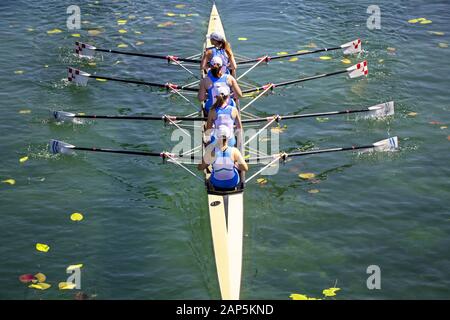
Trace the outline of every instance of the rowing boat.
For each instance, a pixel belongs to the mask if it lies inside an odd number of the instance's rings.
[[[51,153],[73,154],[76,150],[94,152],[125,154],[137,156],[160,157],[181,167],[204,182],[206,186],[212,240],[219,286],[222,299],[229,300],[236,300],[240,298],[242,263],[244,208],[244,188],[252,179],[277,162],[284,161],[289,157],[307,156],[325,153],[347,151],[394,151],[398,149],[398,138],[393,137],[367,145],[339,147],[309,150],[298,152],[267,154],[256,153],[256,157],[248,159],[253,164],[266,164],[263,168],[247,178],[241,173],[241,184],[234,191],[224,191],[216,190],[208,182],[211,172],[206,169],[202,180],[182,163],[183,159],[195,160],[188,164],[195,164],[199,159],[193,155],[199,151],[205,151],[205,143],[208,139],[205,132],[206,124],[205,112],[202,105],[200,116],[195,116],[198,112],[185,116],[173,116],[169,115],[155,116],[129,115],[94,115],[78,114],[62,111],[53,111],[53,116],[57,121],[79,123],[79,119],[96,119],[141,120],[147,121],[162,120],[181,129],[180,123],[184,121],[197,121],[201,122],[203,141],[200,146],[182,154],[128,150],[122,150],[92,147],[81,147],[54,139],[50,141],[50,149]],[[287,115],[275,115],[263,118],[245,112],[246,117],[241,123],[255,123],[266,122],[267,124],[255,134],[244,142],[242,129],[237,132],[237,146],[243,154],[250,155],[250,143],[264,130],[274,123],[283,120],[308,118],[326,115],[330,116],[355,113],[366,114],[368,118],[383,118],[394,114],[394,103],[392,101],[365,108],[315,113]],[[181,86],[170,83],[158,83],[99,75],[94,75],[69,67],[67,80],[77,85],[86,86],[89,78],[165,88],[172,93],[181,96],[186,102],[193,104],[181,92],[198,92],[198,89],[193,87],[197,82]],[[243,93],[259,93],[254,98],[240,109],[241,113],[270,90],[303,82],[347,73],[350,78],[366,77],[368,73],[367,62],[364,61],[345,69],[277,83],[269,83],[265,85],[246,89]],[[101,52],[166,60],[171,64],[179,66],[196,78],[199,77],[188,69],[187,64],[200,64],[199,56],[183,58],[171,55],[159,55],[98,48],[88,44],[76,42],[75,52],[78,57],[92,59],[96,51]],[[256,59],[242,59],[236,63],[241,65],[254,64],[236,79],[238,80],[262,63],[277,59],[342,49],[344,54],[360,54],[362,42],[358,39],[339,46],[276,56],[266,55]],[[207,33],[217,32],[225,37],[224,29],[216,5],[212,4]],[[203,49],[212,45],[207,37]],[[202,70],[201,77],[205,76]]]
[[[241,176],[241,184],[235,191],[216,191],[208,181],[210,173],[205,170],[205,181],[207,193],[210,222],[217,274],[221,293],[222,299],[227,300],[238,300],[240,295],[242,260],[243,234],[243,215],[244,211],[243,204],[244,182],[243,173]],[[215,32],[225,36],[224,30],[219,13],[214,3],[211,10],[207,34]],[[242,130],[237,134],[241,134],[241,138],[237,139],[239,148],[243,155]],[[206,38],[204,49],[211,46],[210,40]],[[205,122],[203,128],[207,128]]]

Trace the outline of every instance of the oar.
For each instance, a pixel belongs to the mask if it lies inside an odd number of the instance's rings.
[[[362,150],[371,151],[386,152],[397,151],[399,146],[398,143],[398,137],[397,136],[382,140],[381,140],[369,145],[358,146],[342,147],[315,150],[298,152],[288,153],[281,153],[273,155],[250,158],[245,161],[257,161],[278,158],[284,160],[289,157],[295,157],[326,153],[346,151]]]
[[[91,78],[103,80],[107,80],[126,83],[130,83],[134,84],[143,85],[155,87],[165,88],[169,90],[181,90],[197,92],[199,90],[196,88],[192,88],[180,86],[170,83],[164,83],[166,84],[158,83],[148,82],[136,80],[123,79],[119,78],[114,78],[105,76],[97,75],[93,75],[74,68],[68,67],[68,81],[76,83],[77,85],[86,86],[89,78]]]
[[[304,114],[294,115],[274,115],[269,117],[263,118],[246,119],[242,120],[242,123],[255,123],[260,122],[271,121],[274,119],[278,122],[282,120],[305,118],[324,116],[329,116],[346,114],[359,113],[367,113],[367,118],[381,118],[393,115],[394,113],[394,101],[384,103],[380,104],[370,107],[364,109],[350,110],[335,111],[315,113]]]
[[[174,61],[194,63],[199,63],[202,61],[197,59],[193,59],[183,58],[171,55],[162,55],[148,54],[133,52],[115,50],[98,48],[94,46],[85,43],[79,42],[75,42],[75,52],[79,57],[83,58],[87,58],[91,59],[94,58],[95,51],[101,52],[105,52],[115,54],[119,54],[123,55],[143,57],[150,58],[167,60],[169,62]]]
[[[368,76],[368,66],[367,61],[363,61],[344,70],[337,71],[329,73],[326,73],[299,79],[290,80],[278,83],[270,83],[263,86],[258,87],[250,89],[244,90],[241,92],[244,94],[255,92],[262,90],[267,90],[268,86],[272,89],[277,87],[281,87],[312,80],[321,78],[328,77],[340,74],[347,73],[350,78],[357,78],[363,76]]]
[[[52,115],[55,120],[61,122],[70,121],[68,122],[73,122],[77,119],[97,119],[120,120],[136,120],[151,121],[156,120],[168,122],[175,121],[205,121],[208,119],[205,117],[196,117],[174,116],[170,115],[154,116],[126,116],[104,115],[93,115],[77,114],[69,112],[61,111],[53,111]]]
[[[256,63],[262,60],[266,62],[273,60],[299,56],[313,54],[317,53],[337,50],[342,49],[345,55],[358,53],[362,51],[362,45],[360,39],[356,39],[356,40],[349,42],[337,47],[325,48],[309,51],[303,51],[295,53],[272,56],[265,56],[258,58],[254,59],[250,59],[237,62],[238,66],[240,64]]]

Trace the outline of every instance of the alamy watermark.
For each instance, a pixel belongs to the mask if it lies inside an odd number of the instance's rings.
[[[371,275],[367,278],[366,284],[368,289],[371,290],[377,289],[380,290],[381,288],[381,270],[379,266],[377,265],[371,265],[367,267],[366,273]]]
[[[70,15],[69,16],[66,21],[66,25],[69,30],[77,30],[81,29],[81,10],[79,6],[75,5],[70,5],[72,6],[67,7],[66,13]]]
[[[367,8],[366,12],[370,15],[367,19],[366,25],[369,30],[377,30],[381,29],[381,10],[379,6],[377,5],[371,5]]]

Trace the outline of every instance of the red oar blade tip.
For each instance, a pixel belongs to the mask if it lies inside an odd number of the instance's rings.
[[[356,39],[356,40],[341,45],[341,47],[343,50],[343,54],[346,55],[360,53],[362,50],[362,44],[360,39]]]
[[[85,86],[87,85],[88,79],[90,76],[90,74],[74,68],[70,67],[68,69],[68,81],[71,82],[75,83],[76,85]]]
[[[363,76],[367,76],[368,74],[368,64],[366,59],[365,61],[361,62],[346,69],[350,78],[357,78]]]
[[[382,118],[394,115],[394,101],[390,101],[385,103],[379,104],[368,108],[370,111],[368,115],[369,117],[374,118]]]
[[[49,151],[53,154],[63,154],[72,155],[75,153],[73,149],[75,146],[64,142],[62,141],[52,139],[51,141],[50,139]]]
[[[95,55],[95,53],[96,47],[91,45],[80,42],[75,42],[75,53],[78,57],[82,58],[93,59]]]

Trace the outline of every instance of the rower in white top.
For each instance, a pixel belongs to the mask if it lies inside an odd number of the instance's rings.
[[[222,59],[223,63],[222,69],[223,73],[231,74],[234,78],[236,75],[236,71],[237,65],[230,45],[220,33],[216,32],[212,32],[208,37],[213,47],[206,48],[201,61],[201,69],[206,72],[210,63],[214,57],[218,56]]]
[[[218,128],[224,125],[228,130],[229,134],[228,139],[228,145],[232,147],[236,147],[236,140],[234,132],[234,126],[236,125],[236,130],[242,130],[242,124],[240,114],[237,108],[233,105],[233,101],[230,96],[230,90],[228,86],[222,86],[217,89],[216,98],[215,96],[216,101],[210,110],[206,126],[206,130],[210,130],[214,128]],[[215,143],[217,137],[218,130],[214,130],[213,134],[211,136],[211,143]],[[241,135],[235,135],[239,137]]]

